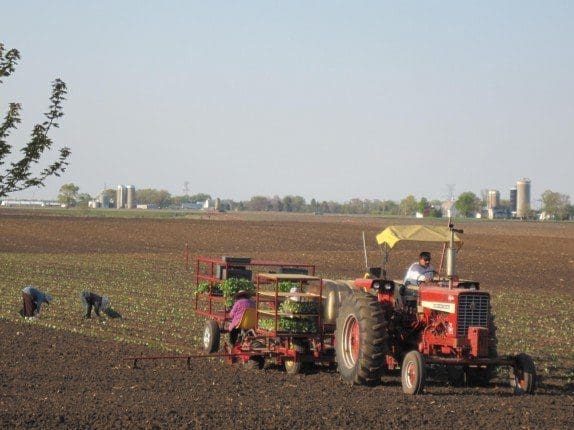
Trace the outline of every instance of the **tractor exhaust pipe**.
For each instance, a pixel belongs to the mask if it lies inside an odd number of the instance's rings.
[[[451,279],[456,275],[456,249],[452,248],[452,244],[451,243],[448,249],[447,248],[446,263],[446,273],[448,278]]]
[[[453,288],[453,279],[456,275],[456,262],[457,250],[454,244],[454,239],[455,233],[463,233],[463,229],[455,229],[453,224],[449,218],[449,224],[448,226],[450,230],[450,238],[449,245],[447,250],[446,259],[446,274],[449,281],[449,288]]]

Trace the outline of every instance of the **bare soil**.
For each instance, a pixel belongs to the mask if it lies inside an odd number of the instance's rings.
[[[348,386],[342,382],[337,374],[324,369],[293,376],[273,367],[250,371],[238,365],[229,366],[216,359],[194,360],[188,370],[185,361],[143,362],[140,369],[130,369],[121,357],[141,354],[152,355],[154,351],[142,347],[103,341],[26,324],[0,322],[0,335],[2,339],[0,381],[0,427],[53,428],[167,428],[182,427],[205,428],[354,428],[441,428],[571,428],[574,411],[574,396],[564,388],[543,384],[534,396],[513,396],[507,383],[502,380],[487,388],[450,388],[440,379],[430,382],[425,395],[415,397],[403,395],[398,378],[389,376],[385,384],[373,388]]]
[[[159,355],[159,351],[142,346],[104,340],[40,326],[36,322],[0,320],[0,428],[291,428],[439,428],[571,428],[574,421],[574,386],[572,382],[574,351],[565,356],[555,372],[544,375],[534,396],[513,396],[504,372],[487,388],[450,388],[440,371],[430,380],[423,396],[403,396],[398,376],[386,375],[381,385],[371,388],[346,385],[335,371],[320,367],[302,375],[289,375],[273,365],[250,371],[238,365],[230,366],[215,358],[193,360],[188,370],[185,360],[141,363],[141,369],[132,369],[124,357],[132,355]],[[361,231],[372,237],[386,226],[404,221],[371,218],[220,214],[200,219],[154,220],[56,217],[8,211],[0,213],[0,253],[88,253],[97,259],[98,253],[138,254],[147,253],[182,258],[183,245],[188,242],[192,256],[229,254],[316,263],[318,275],[359,277],[363,269]],[[542,298],[558,294],[571,298],[574,293],[572,283],[574,272],[574,224],[471,222],[460,224],[467,232],[458,267],[469,278],[480,279],[482,287],[494,293],[516,294],[540,288]],[[399,277],[418,250],[394,250],[392,276]],[[534,304],[529,317],[532,324],[542,317]],[[375,245],[369,243],[369,259],[379,258]],[[533,358],[538,362],[551,357],[552,350]]]

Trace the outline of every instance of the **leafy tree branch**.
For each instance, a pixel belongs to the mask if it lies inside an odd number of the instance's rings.
[[[13,151],[13,146],[6,141],[11,132],[16,129],[21,120],[20,112],[22,108],[19,103],[9,103],[8,110],[0,124],[0,198],[14,191],[20,191],[32,187],[43,186],[45,179],[52,175],[58,176],[66,170],[71,152],[68,147],[60,148],[58,158],[38,173],[34,173],[33,169],[39,164],[42,159],[43,154],[52,148],[53,142],[49,135],[50,129],[59,127],[59,119],[64,116],[63,103],[66,99],[67,89],[66,84],[60,79],[55,79],[52,84],[49,109],[44,115],[46,119],[41,123],[35,124],[31,133],[30,139],[20,150],[22,155],[19,160],[7,164],[7,158]],[[20,56],[19,52],[14,49],[6,51],[4,45],[0,42],[0,83],[14,72]]]

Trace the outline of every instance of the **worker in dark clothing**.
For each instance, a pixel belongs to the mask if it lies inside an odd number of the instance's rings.
[[[50,295],[46,294],[31,286],[27,286],[22,290],[23,308],[19,311],[20,315],[26,318],[35,318],[39,316],[42,303],[46,303],[49,304],[52,299]]]
[[[108,297],[103,297],[96,294],[92,292],[87,291],[83,291],[80,295],[82,303],[84,310],[84,318],[91,318],[92,307],[99,318],[100,316],[100,311],[105,311],[110,306],[110,301]]]

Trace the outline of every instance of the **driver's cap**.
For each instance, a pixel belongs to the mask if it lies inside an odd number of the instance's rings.
[[[430,252],[424,251],[420,253],[419,257],[420,259],[429,260],[431,259],[431,256]]]

